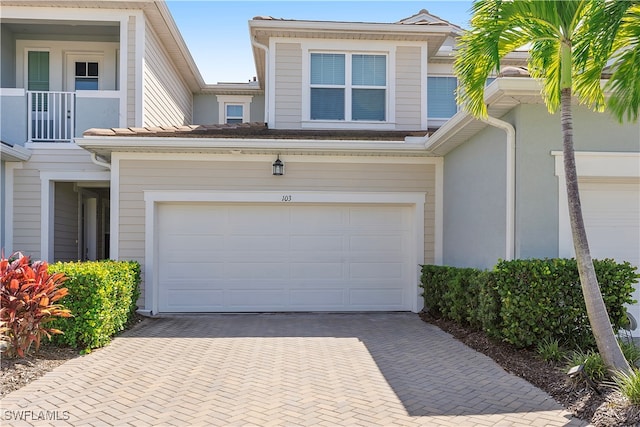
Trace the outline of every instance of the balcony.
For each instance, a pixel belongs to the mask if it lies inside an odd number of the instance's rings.
[[[0,93],[0,107],[2,114],[0,118],[1,140],[14,145],[23,145],[27,142],[50,143],[67,143],[72,142],[74,137],[81,136],[83,131],[90,128],[105,128],[120,127],[121,105],[122,92],[109,90],[99,91],[80,91],[72,92],[50,91],[29,91],[19,88],[1,88]]]

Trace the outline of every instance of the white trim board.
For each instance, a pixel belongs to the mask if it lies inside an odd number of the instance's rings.
[[[54,182],[110,181],[110,172],[65,171],[40,171],[41,187],[41,229],[40,233],[41,243],[41,249],[40,258],[44,260],[51,261],[50,257],[53,253],[54,228],[53,225],[54,217],[53,212],[54,204]]]
[[[145,209],[145,263],[144,267],[145,287],[145,304],[144,311],[149,310],[155,314],[159,312],[157,248],[157,235],[158,231],[156,223],[158,203],[193,202],[241,203],[274,203],[293,204],[314,203],[337,204],[376,204],[413,206],[413,220],[414,251],[411,263],[416,266],[415,276],[411,279],[415,286],[411,303],[412,311],[418,312],[422,307],[419,289],[419,270],[418,266],[424,263],[424,207],[426,199],[425,193],[401,193],[371,192],[364,193],[344,192],[310,192],[294,191],[288,192],[276,191],[248,192],[228,191],[201,191],[193,192],[171,191],[144,191]]]

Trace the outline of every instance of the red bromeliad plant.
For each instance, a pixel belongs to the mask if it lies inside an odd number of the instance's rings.
[[[31,264],[29,258],[17,252],[9,259],[0,256],[0,322],[4,322],[7,329],[6,334],[9,344],[6,355],[10,357],[18,356],[23,357],[28,353],[33,342],[37,351],[40,345],[42,337],[51,338],[51,334],[61,334],[62,331],[52,328],[46,328],[45,324],[57,317],[70,317],[71,313],[61,305],[55,303],[69,293],[67,289],[59,287],[67,279],[62,273],[48,274],[48,264],[44,261],[38,261]]]

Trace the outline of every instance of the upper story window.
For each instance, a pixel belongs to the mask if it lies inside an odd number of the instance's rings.
[[[250,122],[250,109],[251,101],[253,97],[249,95],[217,95],[218,107],[219,112],[218,119],[218,123],[235,124]]]
[[[458,109],[455,92],[457,87],[457,81],[456,77],[438,76],[429,76],[427,79],[427,110],[429,119],[446,119],[450,118],[457,113]]]
[[[376,54],[334,53],[310,53],[310,104],[309,115],[311,120],[369,121],[387,121],[387,56]]]
[[[98,66],[98,62],[75,62],[75,90],[98,90],[99,75]]]
[[[226,111],[225,112],[225,123],[230,124],[235,124],[243,122],[243,114],[244,106],[235,104],[225,104]]]

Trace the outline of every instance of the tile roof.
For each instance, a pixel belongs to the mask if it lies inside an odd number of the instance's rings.
[[[430,132],[424,130],[418,131],[384,131],[362,130],[318,130],[296,129],[269,129],[265,123],[259,122],[232,124],[192,125],[149,127],[111,128],[107,129],[93,128],[83,132],[83,137],[163,137],[186,138],[226,138],[249,139],[293,139],[312,140],[316,139],[329,140],[363,140],[400,141],[409,136],[421,137]]]

